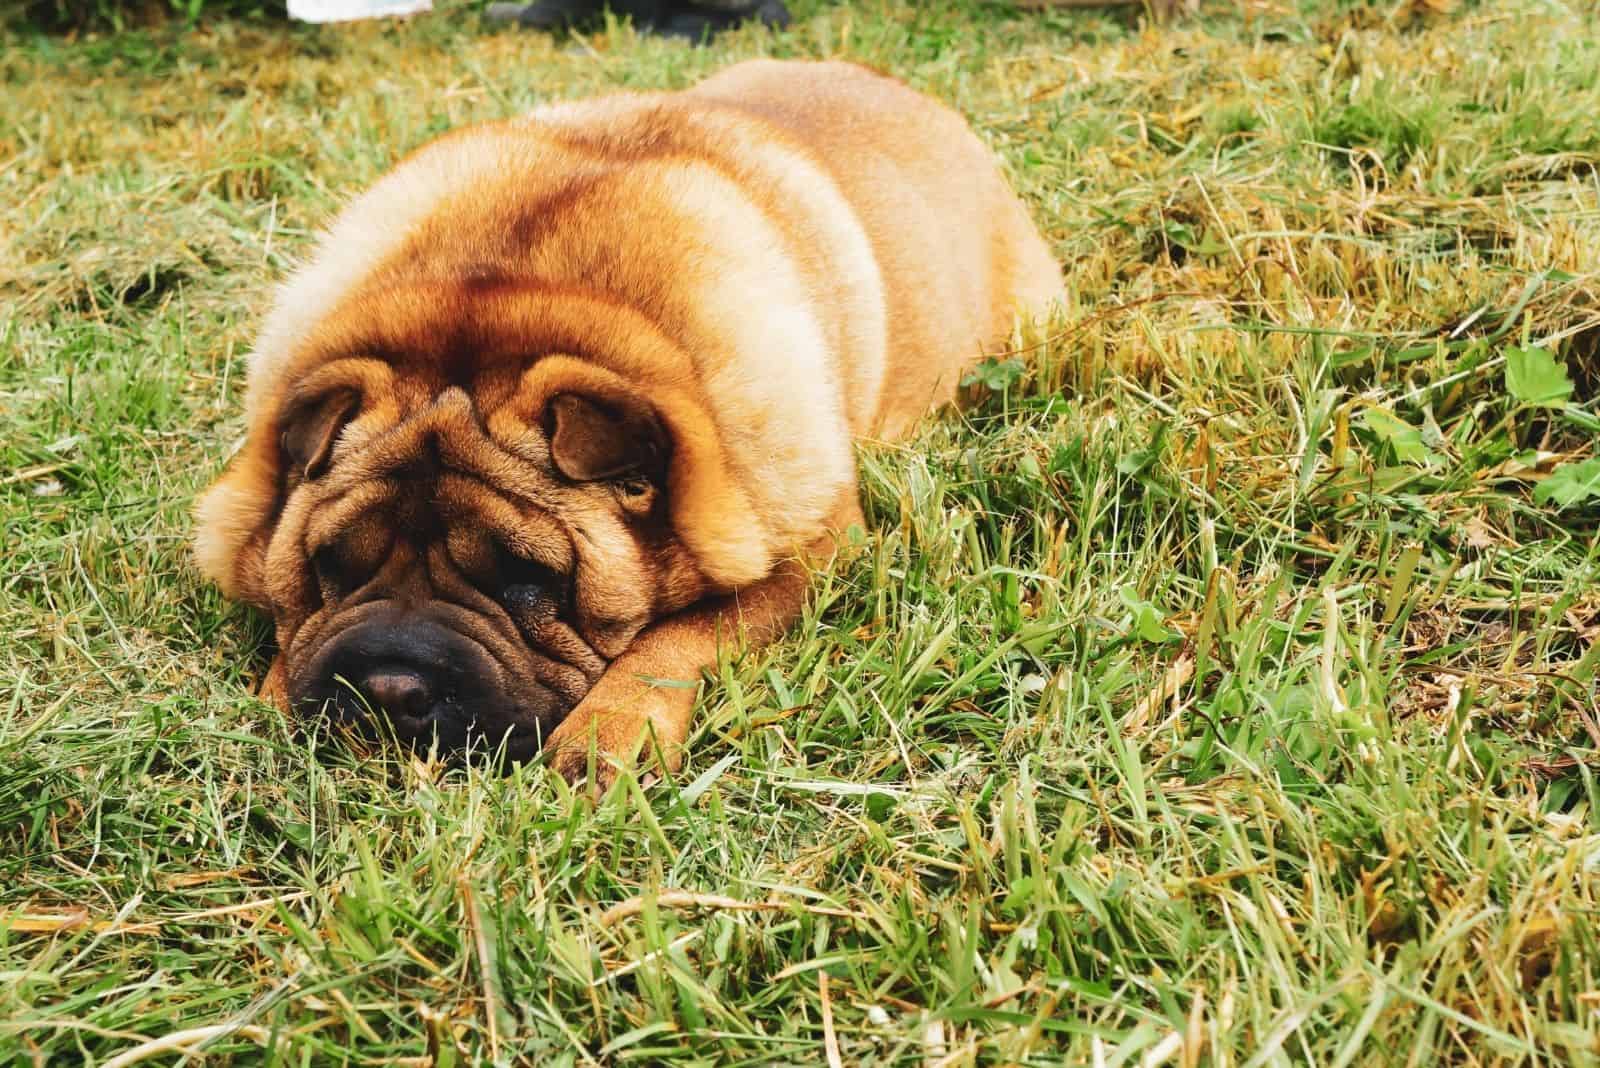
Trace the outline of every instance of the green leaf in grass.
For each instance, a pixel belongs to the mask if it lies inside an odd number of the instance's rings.
[[[1534,491],[1534,502],[1541,504],[1555,503],[1558,508],[1565,508],[1593,499],[1600,499],[1600,456],[1578,463],[1568,463],[1556,467],[1548,477],[1539,482]]]
[[[1132,614],[1129,630],[1143,641],[1158,644],[1164,644],[1180,640],[1182,635],[1166,626],[1164,614],[1152,603],[1141,599],[1130,585],[1119,588],[1119,595]]]
[[[1574,391],[1574,385],[1567,375],[1564,365],[1547,349],[1540,347],[1514,347],[1506,350],[1505,382],[1508,392],[1520,403],[1536,407],[1549,408],[1563,408]]]
[[[1362,425],[1377,438],[1391,449],[1396,460],[1403,463],[1426,464],[1433,456],[1423,442],[1421,429],[1410,424],[1389,410],[1370,406],[1361,412]]]

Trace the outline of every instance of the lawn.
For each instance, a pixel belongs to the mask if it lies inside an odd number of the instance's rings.
[[[1242,0],[1151,27],[1137,10],[1024,12],[1002,3],[798,0],[789,32],[741,31],[704,50],[636,36],[625,26],[566,40],[490,27],[459,3],[406,24],[315,29],[249,16],[50,37],[13,21],[0,39],[0,1056],[5,1063],[469,1064],[1564,1065],[1600,1065],[1600,547],[1600,15],[1580,2],[1317,4]],[[690,759],[675,783],[621,783],[598,803],[534,766],[500,775],[359,750],[301,730],[251,695],[268,656],[269,628],[201,582],[187,556],[190,503],[240,439],[243,362],[269,289],[341,200],[437,132],[580,93],[684,85],[734,59],[760,54],[851,57],[894,72],[961,109],[1001,156],[1064,263],[1072,302],[1061,320],[980,368],[988,399],[903,446],[861,450],[869,528],[815,582],[816,602],[791,640],[726,662],[705,685]]]

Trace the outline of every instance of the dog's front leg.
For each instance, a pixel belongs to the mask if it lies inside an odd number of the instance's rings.
[[[613,662],[592,689],[545,740],[549,764],[574,783],[589,776],[592,756],[593,784],[599,790],[609,785],[619,768],[640,759],[653,759],[667,772],[675,771],[681,762],[702,671],[715,665],[721,645],[762,645],[779,637],[803,610],[808,584],[808,570],[799,560],[782,561],[765,579],[731,594],[711,599],[649,625],[625,652]]]
[[[809,563],[825,563],[837,548],[837,535],[864,521],[853,487],[820,536],[798,558],[782,561],[763,579],[732,594],[710,599],[649,625],[544,742],[549,763],[573,783],[588,776],[593,755],[595,789],[608,787],[618,769],[641,757],[655,760],[664,772],[675,772],[682,760],[702,671],[715,666],[720,646],[760,646],[781,637],[803,611],[809,584]]]

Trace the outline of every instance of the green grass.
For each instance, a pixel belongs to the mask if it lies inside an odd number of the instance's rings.
[[[1243,3],[1150,29],[1134,13],[1030,12],[946,1],[831,5],[806,0],[788,34],[746,31],[702,52],[616,30],[574,43],[488,28],[460,7],[405,25],[316,30],[251,19],[65,39],[9,30],[0,57],[0,1061],[25,1064],[130,1063],[418,1064],[823,1063],[831,1040],[844,1064],[1589,1065],[1600,1063],[1600,742],[1596,431],[1600,424],[1600,23],[1578,3],[1529,0],[1457,8]],[[265,662],[266,627],[201,584],[186,556],[189,503],[239,438],[242,362],[269,286],[343,198],[441,129],[611,87],[681,86],[730,60],[756,54],[858,57],[959,106],[1002,155],[1065,263],[1073,306],[1025,362],[987,366],[994,396],[908,445],[862,452],[869,521],[861,546],[816,581],[817,603],[790,641],[724,665],[706,687],[691,757],[675,784],[621,785],[597,804],[531,767],[503,776],[438,768],[302,736],[250,691]]]

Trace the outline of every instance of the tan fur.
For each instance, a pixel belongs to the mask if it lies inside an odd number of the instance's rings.
[[[274,612],[288,683],[313,662],[314,645],[375,610],[312,591],[306,560],[319,549],[340,554],[389,603],[422,604],[453,582],[450,612],[507,667],[589,689],[550,741],[627,757],[650,725],[671,764],[686,735],[693,689],[652,687],[638,677],[693,680],[739,626],[757,641],[781,632],[803,600],[803,574],[787,560],[827,552],[831,534],[857,517],[852,442],[902,435],[930,410],[951,400],[965,370],[1009,339],[1017,315],[1043,316],[1062,293],[1059,269],[985,149],[955,113],[893,80],[848,64],[759,61],[737,65],[682,93],[621,95],[542,108],[525,119],[465,128],[423,147],[351,204],[279,294],[251,360],[245,449],[199,504],[198,562],[228,592]],[[647,500],[598,483],[572,483],[553,471],[543,425],[550,398],[565,393],[648,407],[671,442],[665,483]],[[545,650],[516,650],[517,628],[473,589],[474,549],[411,545],[408,532],[430,515],[451,528],[477,526],[575,576],[575,602],[564,643],[577,667]],[[360,413],[337,436],[326,475],[296,482],[279,453],[289,409],[340,386],[362,393]],[[431,446],[444,468],[419,496],[413,464]]]

